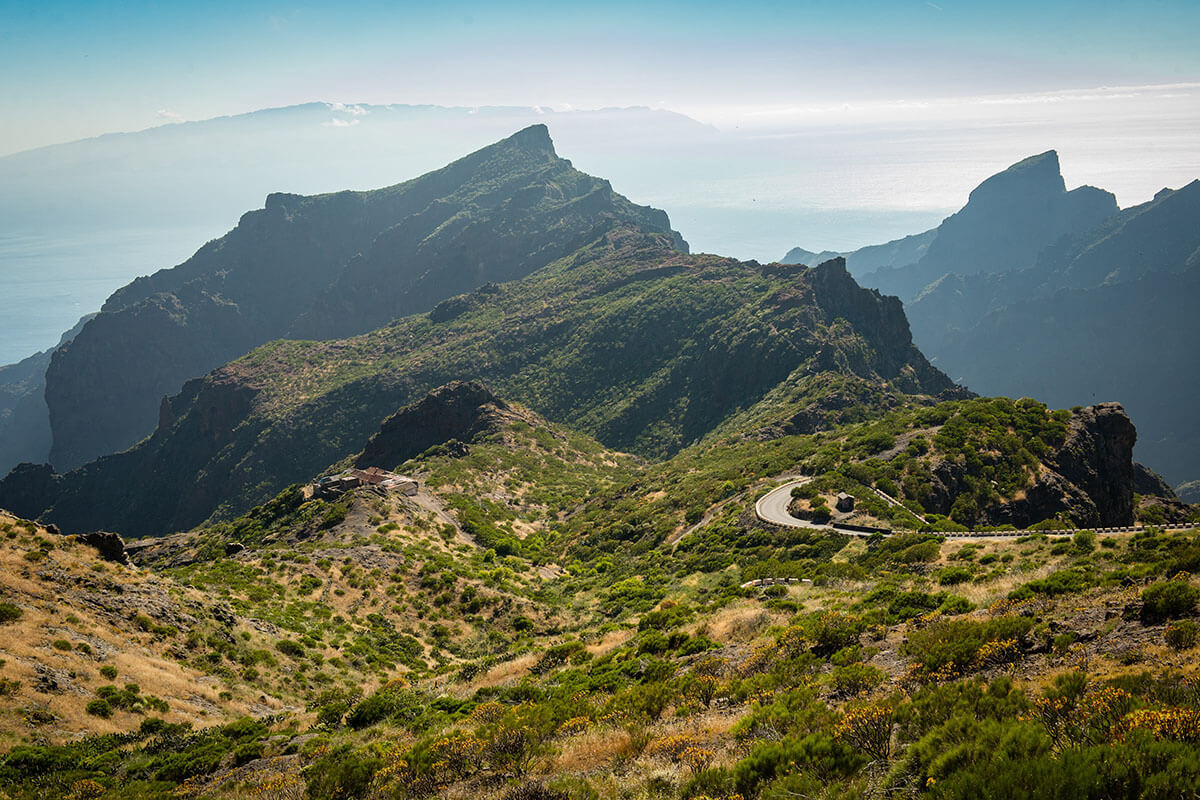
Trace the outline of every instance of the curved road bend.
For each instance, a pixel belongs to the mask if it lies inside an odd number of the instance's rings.
[[[812,477],[803,477],[788,482],[766,494],[757,501],[755,509],[757,516],[764,521],[785,527],[808,528],[827,530],[832,530],[831,526],[815,524],[809,521],[797,519],[788,513],[788,507],[791,501],[791,489],[812,481]]]
[[[832,531],[837,530],[833,525],[817,524],[792,517],[788,512],[792,489],[810,481],[812,477],[802,477],[789,481],[769,492],[757,501],[755,508],[756,514],[761,520],[784,527],[805,528]],[[991,538],[1010,538],[1030,535],[1033,531],[1018,530],[981,532],[968,531],[938,532],[948,538],[984,539]],[[1144,526],[1136,525],[1127,527],[1095,528],[1086,529],[1098,533],[1131,533],[1144,530]],[[1186,530],[1200,528],[1200,523],[1184,523],[1163,525],[1164,530]],[[1071,530],[1040,531],[1049,535],[1070,535],[1079,531]],[[842,530],[838,532],[856,535],[853,531]]]

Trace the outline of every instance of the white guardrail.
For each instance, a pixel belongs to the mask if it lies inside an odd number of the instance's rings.
[[[1082,531],[1089,531],[1097,534],[1116,533],[1138,533],[1151,527],[1169,531],[1193,530],[1200,527],[1200,522],[1182,523],[1165,523],[1161,525],[1140,525],[1120,527],[1089,527],[1072,529],[994,531],[921,531],[906,529],[877,528],[870,526],[859,526],[836,522],[820,524],[795,519],[795,526],[831,530],[858,536],[868,536],[878,534],[889,536],[917,533],[932,533],[949,538],[1013,538],[1041,534],[1049,536],[1073,535]],[[785,521],[772,517],[766,510],[769,504],[768,499],[779,493],[786,491],[789,497],[791,489],[810,480],[803,479],[789,482],[769,492],[757,501],[755,508],[756,516],[763,522],[782,527],[791,527],[790,521]]]

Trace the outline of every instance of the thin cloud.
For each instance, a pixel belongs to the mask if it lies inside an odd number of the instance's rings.
[[[348,105],[338,102],[335,102],[326,104],[332,111],[350,114],[354,116],[361,116],[369,114],[369,110],[359,105]]]
[[[172,123],[184,122],[184,117],[179,113],[166,109],[159,109],[157,112],[157,116],[162,119]]]
[[[348,120],[336,118],[334,118],[329,121],[322,124],[323,126],[341,128],[351,127],[359,124],[361,120],[358,118]]]

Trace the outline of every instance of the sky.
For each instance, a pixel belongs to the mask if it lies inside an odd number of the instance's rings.
[[[101,134],[313,101],[463,105],[542,105],[561,109],[638,105],[669,108],[723,128],[766,128],[846,118],[876,120],[938,104],[943,113],[989,98],[1000,101],[1116,87],[1157,87],[1200,83],[1200,5],[1195,0],[983,3],[923,0],[853,2],[746,0],[736,3],[616,1],[600,3],[498,2],[146,2],[1,0],[0,10],[0,101],[0,155]]]

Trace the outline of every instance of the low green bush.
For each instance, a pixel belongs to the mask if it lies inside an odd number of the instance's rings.
[[[1200,599],[1200,590],[1181,580],[1159,581],[1142,591],[1143,606],[1142,611],[1143,618],[1149,621],[1158,621],[1190,614]]]

